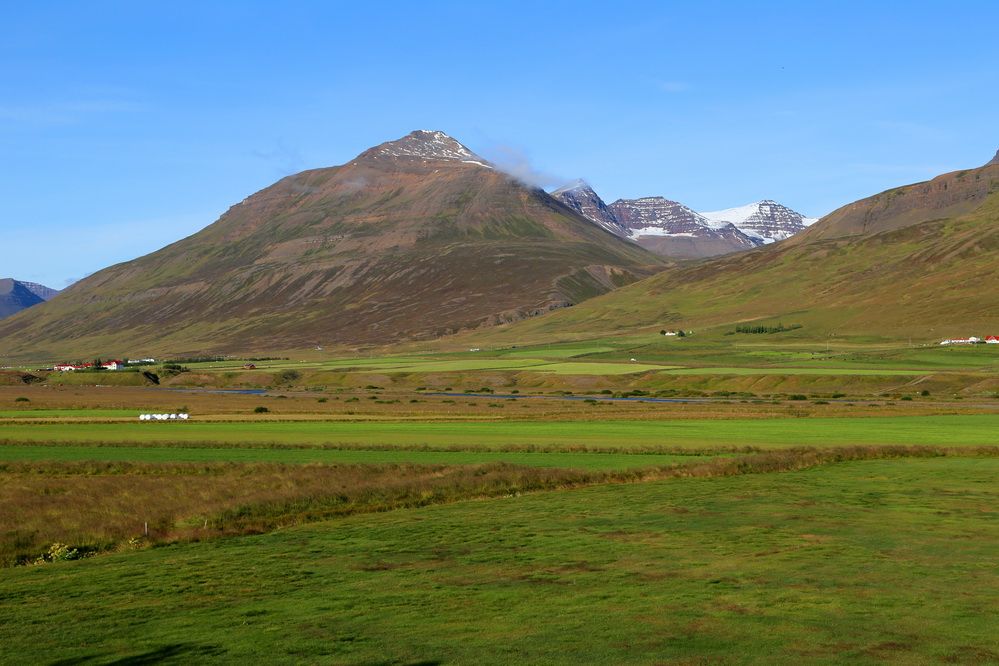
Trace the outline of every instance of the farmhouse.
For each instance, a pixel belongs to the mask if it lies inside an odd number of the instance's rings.
[[[999,344],[999,336],[993,336],[987,336],[984,341],[988,344]]]
[[[959,338],[947,339],[940,342],[940,345],[962,345],[977,344],[982,341],[980,338],[973,336],[966,338]]]
[[[62,372],[82,370],[88,370],[94,368],[94,363],[88,362],[81,364],[58,364],[52,367],[54,370]],[[119,360],[110,360],[102,362],[100,366],[102,369],[115,371],[123,368],[125,364]]]

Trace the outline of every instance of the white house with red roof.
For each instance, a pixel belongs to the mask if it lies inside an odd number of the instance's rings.
[[[54,370],[62,372],[82,370],[87,370],[94,367],[94,363],[88,362],[81,364],[58,364],[52,367]],[[101,369],[116,371],[125,367],[125,363],[120,360],[108,360],[101,363]]]

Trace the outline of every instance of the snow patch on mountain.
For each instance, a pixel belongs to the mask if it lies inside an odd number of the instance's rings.
[[[766,244],[785,239],[803,230],[816,222],[818,218],[808,218],[797,212],[772,200],[764,200],[742,206],[716,211],[700,213],[715,229],[726,224],[731,224],[748,236]]]
[[[382,145],[376,150],[375,157],[379,156],[398,158],[417,158],[425,160],[434,160],[457,161],[473,164],[488,168],[492,168],[485,160],[471,151],[465,146],[444,132],[433,130],[417,130],[402,138]]]

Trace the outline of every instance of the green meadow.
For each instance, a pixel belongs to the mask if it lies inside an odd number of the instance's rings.
[[[999,662],[999,636],[994,622],[999,605],[999,486],[999,460],[949,457],[848,462],[792,472],[603,485],[354,516],[250,536],[175,545],[49,565],[5,570],[0,578],[0,652],[5,663],[155,663],[225,662],[394,664],[625,663],[715,663],[987,664]]]
[[[473,465],[499,462],[536,467],[568,468],[592,470],[617,470],[652,467],[690,461],[697,456],[672,454],[557,452],[472,451],[440,451],[344,448],[272,448],[233,446],[223,448],[167,446],[0,445],[0,462],[75,461],[92,461],[154,463],[205,463],[210,462],[312,464],[376,464]]]
[[[977,446],[999,444],[999,414],[970,414],[964,415],[869,417],[794,418],[553,421],[387,422],[304,421],[208,422],[9,423],[3,425],[2,440],[8,443],[155,443],[214,442],[240,444],[264,444],[268,443],[487,448],[511,447],[633,449],[637,447],[680,448],[721,448],[756,447],[765,449],[809,446],[884,445]]]

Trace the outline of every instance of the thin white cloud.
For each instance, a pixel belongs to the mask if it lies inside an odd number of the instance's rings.
[[[494,165],[499,170],[525,184],[542,189],[562,184],[567,181],[564,177],[539,169],[533,165],[527,153],[519,147],[507,144],[494,144],[478,152]]]

